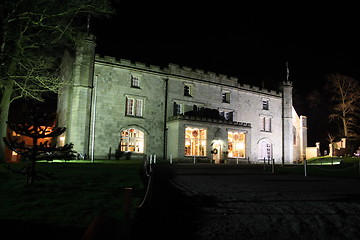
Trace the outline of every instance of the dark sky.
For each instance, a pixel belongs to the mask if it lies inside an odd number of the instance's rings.
[[[102,55],[107,55],[155,65],[165,66],[169,63],[174,63],[232,76],[238,77],[241,82],[259,86],[263,83],[267,88],[276,89],[281,81],[286,79],[286,61],[288,61],[290,73],[290,80],[293,81],[294,91],[297,95],[294,105],[298,113],[308,116],[321,111],[309,110],[305,97],[313,90],[321,90],[326,82],[326,74],[340,73],[360,80],[360,42],[357,36],[359,20],[355,11],[355,6],[333,6],[323,5],[319,7],[305,5],[281,6],[263,6],[258,2],[245,6],[241,3],[234,1],[232,5],[226,3],[216,2],[212,4],[202,5],[175,1],[168,5],[143,4],[138,2],[125,3],[117,0],[114,5],[117,10],[117,14],[109,20],[99,22],[93,21],[92,25],[93,31],[97,36],[97,52]],[[316,139],[325,137],[323,132],[310,137],[310,144],[314,144]],[[312,122],[312,129],[316,129],[316,122]],[[312,119],[326,118],[318,115]]]

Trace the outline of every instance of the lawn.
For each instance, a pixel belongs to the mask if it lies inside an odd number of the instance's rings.
[[[360,178],[360,168],[359,166],[360,158],[350,157],[320,157],[316,158],[312,158],[307,161],[307,176],[316,176],[337,177],[341,177]],[[276,166],[275,172],[280,173],[288,173],[295,174],[304,175],[304,166],[302,162],[301,164],[297,165],[286,165],[282,166],[280,165]]]
[[[139,171],[142,166],[142,161],[132,160],[124,160],[122,161],[100,161],[80,163],[68,162],[37,163],[37,170],[45,173],[51,176],[49,179],[37,181],[31,186],[26,185],[26,180],[25,176],[13,173],[4,167],[9,165],[13,169],[20,169],[26,165],[23,163],[6,163],[0,164],[0,200],[1,204],[0,211],[0,221],[3,222],[15,221],[16,222],[85,229],[96,215],[102,215],[121,220],[123,217],[123,203],[124,187],[130,187],[133,189],[132,194],[132,206],[135,207],[141,202],[144,195],[144,186],[139,175]]]

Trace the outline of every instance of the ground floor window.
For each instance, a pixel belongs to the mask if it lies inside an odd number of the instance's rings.
[[[272,144],[267,140],[263,140],[259,142],[259,158],[262,159],[271,159],[272,157]]]
[[[228,132],[228,157],[232,157],[245,158],[245,133],[239,132]]]
[[[196,128],[186,127],[185,132],[185,156],[206,156],[206,139],[207,131],[206,129]]]
[[[130,128],[122,131],[121,130],[120,150],[121,151],[128,151],[132,152],[143,153],[144,151],[144,133],[140,130],[132,128]]]

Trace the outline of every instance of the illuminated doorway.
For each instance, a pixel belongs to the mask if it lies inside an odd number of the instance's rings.
[[[212,145],[212,149],[211,154],[212,152],[212,159],[215,164],[217,164],[221,163],[222,159],[221,155],[222,149],[222,145],[220,141],[219,140],[215,140]]]

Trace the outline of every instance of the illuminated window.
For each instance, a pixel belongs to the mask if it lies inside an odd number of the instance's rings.
[[[142,117],[143,115],[143,108],[144,100],[140,99],[138,99],[127,97],[126,100],[126,115],[129,116],[133,116]]]
[[[14,131],[12,132],[12,136],[20,136],[22,135],[18,134]]]
[[[187,127],[185,130],[185,156],[206,156],[206,138],[207,130],[203,129]]]
[[[60,136],[59,139],[59,146],[64,146],[65,144],[65,136]]]
[[[228,157],[232,157],[245,158],[245,133],[237,132],[228,132]]]
[[[144,134],[142,131],[132,128],[124,130],[121,133],[120,147],[120,151],[128,151],[132,152],[143,153],[144,151]]]

